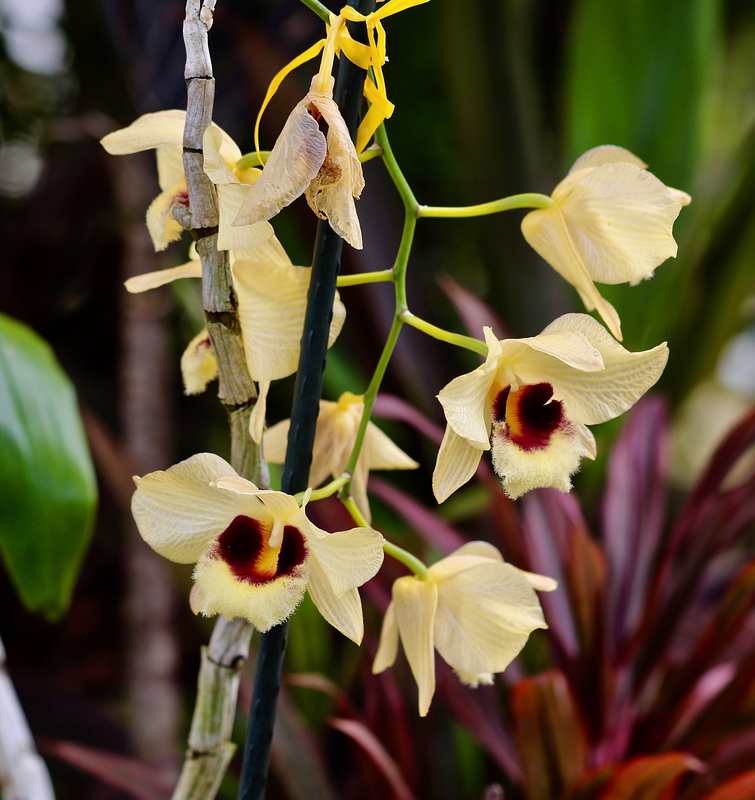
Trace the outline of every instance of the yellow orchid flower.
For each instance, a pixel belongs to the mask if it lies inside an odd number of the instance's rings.
[[[629,282],[631,286],[652,275],[655,268],[668,258],[676,256],[677,246],[672,234],[672,226],[682,207],[692,200],[686,193],[667,187],[646,169],[646,164],[624,148],[606,145],[592,149],[580,157],[552,194],[553,206],[529,212],[522,221],[522,232],[527,242],[567,281],[576,288],[588,310],[597,309],[612,334],[621,341],[620,320],[615,310],[599,293],[593,282],[612,284]]]
[[[251,417],[252,434],[256,442],[261,441],[267,394],[271,381],[287,377],[297,371],[311,269],[293,265],[275,236],[253,248],[230,251],[231,269],[247,366],[251,378],[259,384],[260,396]],[[190,251],[191,260],[187,264],[134,277],[125,282],[129,292],[145,291],[180,278],[201,277],[201,266],[193,247]],[[334,343],[345,321],[346,309],[336,293],[328,343],[329,348]],[[199,377],[190,373],[201,363],[192,359],[193,341],[184,355],[183,362],[189,371],[183,375],[187,393],[193,393],[188,388],[198,386]],[[202,355],[207,359],[208,353],[203,350]]]
[[[186,112],[181,110],[169,110],[143,115],[126,128],[108,134],[100,142],[109,154],[121,155],[156,149],[159,185],[162,191],[147,210],[147,225],[156,250],[163,250],[172,242],[181,238],[183,230],[173,214],[176,204],[188,206],[188,196],[183,164],[182,145]],[[206,131],[204,137],[205,171],[217,187],[219,210],[218,248],[223,250],[255,247],[267,241],[274,233],[267,221],[243,228],[232,228],[231,224],[249,189],[261,170],[239,170],[235,166],[242,154],[233,140],[221,129],[213,123]]]
[[[185,394],[192,395],[203,393],[211,381],[218,377],[218,367],[207,329],[205,328],[191,340],[181,358],[181,370]]]
[[[309,480],[311,486],[316,487],[330,477],[336,478],[345,472],[351,456],[364,408],[363,397],[345,391],[336,402],[321,400],[317,422]],[[363,445],[352,480],[351,493],[358,508],[367,521],[371,519],[367,491],[367,481],[370,469],[413,469],[419,465],[393,443],[377,426],[369,421]],[[266,458],[270,463],[284,463],[290,420],[284,420],[271,427],[263,436],[263,445]]]
[[[615,341],[597,321],[585,314],[568,314],[557,319],[535,338],[498,340],[489,328],[483,328],[489,351],[484,365],[451,381],[438,395],[448,423],[438,455],[433,478],[433,490],[440,503],[473,476],[483,452],[492,449],[493,465],[509,498],[515,499],[533,488],[553,487],[567,493],[582,457],[595,458],[595,441],[587,426],[614,418],[628,409],[659,379],[669,355],[665,343],[646,351],[631,353]]]
[[[237,475],[227,462],[212,454],[202,452],[170,468],[135,479],[137,488],[132,500],[132,512],[140,533],[146,542],[161,555],[177,563],[196,563],[191,601],[194,613],[246,618],[261,632],[289,618],[307,590],[325,620],[358,644],[364,635],[361,604],[357,589],[379,571],[383,557],[383,537],[376,531],[362,527],[330,534],[314,526],[292,496],[276,491],[262,490]]]
[[[400,640],[419,690],[419,715],[426,716],[435,690],[435,650],[454,669],[461,680],[472,687],[492,683],[494,673],[502,672],[520,652],[532,631],[538,628],[547,628],[535,590],[554,590],[557,583],[550,578],[522,571],[504,562],[499,550],[484,542],[469,542],[429,568],[430,580],[409,576],[398,579],[393,585],[392,600],[384,618],[379,644],[372,670],[376,675],[394,664]]]

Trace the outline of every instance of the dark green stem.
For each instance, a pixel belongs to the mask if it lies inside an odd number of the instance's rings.
[[[318,225],[313,257],[313,263],[292,409],[287,451],[282,480],[282,490],[290,494],[304,491],[307,486],[326,359],[328,338],[343,242],[324,220]],[[287,622],[271,629],[260,637],[258,661],[243,767],[239,800],[262,800],[265,791],[277,700],[287,633]],[[345,58],[341,58],[333,97],[354,140],[357,129],[364,73]],[[350,4],[363,14],[374,12],[375,0],[350,0]],[[349,23],[351,37],[366,42],[365,25]]]

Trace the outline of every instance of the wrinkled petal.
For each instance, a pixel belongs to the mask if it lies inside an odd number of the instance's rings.
[[[307,95],[292,111],[279,136],[264,167],[262,175],[251,188],[233,224],[238,225],[247,225],[264,220],[268,220],[302,194],[320,169],[327,154],[327,142],[316,121],[307,110],[310,101]]]
[[[456,670],[467,673],[493,673],[503,671],[521,650],[533,629],[546,627],[538,599],[530,584],[520,571],[508,564],[486,561],[459,572],[453,579],[439,582],[438,608],[435,619],[435,647],[446,662]]]
[[[574,163],[570,169],[568,174],[570,175],[583,169],[596,167],[614,163],[627,163],[632,164],[642,169],[646,169],[648,165],[628,150],[622,147],[614,145],[601,145],[590,149],[580,156]]]
[[[362,234],[353,199],[359,197],[364,186],[362,167],[347,128],[336,103],[329,96],[310,92],[309,98],[328,124],[327,142],[328,146],[327,156],[306,191],[308,203],[319,217],[326,218],[334,231],[356,249],[362,249]]]
[[[221,458],[209,453],[200,453],[163,471],[153,472],[135,480],[137,487],[132,499],[132,512],[142,538],[160,554],[178,563],[188,563],[196,561],[209,544],[224,530],[237,515],[258,516],[259,505],[256,500],[217,490],[209,484],[220,476],[234,474],[233,468]]]
[[[555,360],[570,371],[595,372],[602,370],[604,366],[601,354],[580,330],[572,329],[554,328],[550,327],[537,336],[523,339],[510,339],[500,342],[500,362],[511,369],[520,383],[529,383],[542,381],[544,377],[540,371],[544,365],[550,365]],[[505,380],[499,379],[499,383],[505,385],[510,383],[509,378]],[[532,380],[536,375],[541,375],[537,380]]]
[[[151,272],[132,277],[125,281],[124,286],[131,293],[139,293],[153,289],[179,279],[188,278],[202,278],[202,269],[200,261],[193,261],[171,268]]]
[[[433,493],[438,503],[442,502],[474,475],[483,452],[491,446],[486,440],[486,448],[478,447],[462,437],[457,435],[449,425],[446,429],[438,454],[432,480]]]
[[[668,357],[668,349],[665,343],[649,350],[632,353],[615,341],[595,319],[583,314],[567,314],[554,321],[543,331],[549,333],[569,329],[580,331],[601,355],[605,369],[595,373],[583,373],[561,369],[549,372],[547,378],[553,385],[555,399],[564,401],[568,419],[585,424],[595,424],[614,418],[628,409],[657,382],[665,367]]]
[[[386,611],[382,624],[378,648],[373,662],[372,673],[377,674],[392,666],[395,662],[398,651],[399,638],[398,629],[395,618],[394,604],[390,603]]]
[[[428,712],[435,689],[434,627],[438,602],[438,585],[432,581],[422,581],[414,577],[408,576],[395,581],[392,592],[395,615],[402,645],[419,690],[419,716],[425,716]]]
[[[181,370],[185,394],[192,395],[202,393],[207,387],[209,383],[218,377],[218,367],[207,330],[204,329],[192,339],[181,357]]]

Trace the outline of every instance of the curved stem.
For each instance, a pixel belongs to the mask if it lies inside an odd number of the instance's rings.
[[[507,197],[481,204],[461,207],[440,207],[419,205],[417,211],[418,217],[435,217],[458,218],[482,216],[515,209],[537,208],[541,209],[551,207],[554,201],[549,196],[536,193],[525,193]]]
[[[484,357],[487,356],[488,348],[484,341],[463,335],[447,331],[432,324],[416,316],[407,310],[403,310],[400,314],[402,321],[434,338],[472,351],[478,353]]]
[[[328,23],[330,18],[330,12],[327,7],[326,7],[317,0],[301,0],[302,4],[311,10],[325,22]]]
[[[424,563],[412,554],[400,547],[384,539],[383,549],[386,554],[399,561],[409,568],[418,577],[423,580],[431,580],[431,576],[427,567]],[[356,523],[362,527],[371,527],[359,510],[356,504],[352,498],[342,498],[342,502]]]
[[[393,281],[395,276],[392,269],[347,275],[338,275],[337,284],[338,288],[367,284],[372,283]]]

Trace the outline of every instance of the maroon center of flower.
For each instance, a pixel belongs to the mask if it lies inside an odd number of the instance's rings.
[[[226,562],[232,573],[237,579],[253,584],[261,584],[292,573],[306,560],[307,552],[304,536],[298,528],[288,525],[284,527],[280,548],[270,547],[269,540],[273,525],[239,514],[218,537],[214,552],[216,556]]]
[[[547,447],[553,434],[563,423],[563,410],[562,403],[551,399],[553,395],[553,387],[548,383],[521,386],[518,390],[512,391],[510,385],[503,388],[494,399],[492,406],[494,420],[499,423],[505,423],[508,435],[511,441],[523,450],[528,451]]]

